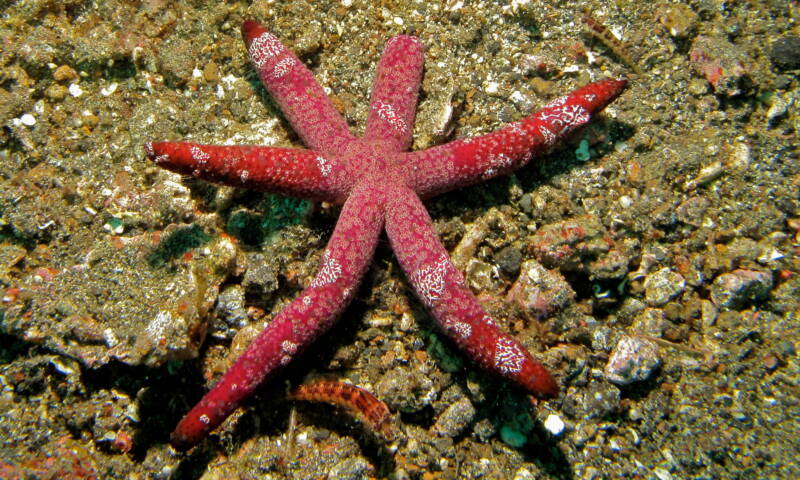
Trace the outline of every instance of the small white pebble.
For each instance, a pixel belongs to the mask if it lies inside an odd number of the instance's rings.
[[[352,0],[342,0],[341,3],[342,6],[345,7],[350,7],[352,4]]]
[[[68,89],[68,90],[70,94],[74,97],[79,97],[84,93],[80,86],[75,83],[71,83]]]
[[[400,17],[396,17],[393,19],[395,24],[402,26],[404,24],[404,20]]]
[[[558,415],[554,414],[549,414],[544,423],[544,427],[554,436],[558,436],[562,434],[565,428],[565,425],[562,419]]]
[[[107,86],[102,88],[100,91],[101,95],[105,96],[109,96],[115,92],[119,84],[115,83],[111,83],[111,84]]]
[[[33,115],[29,114],[23,114],[20,118],[21,123],[29,127],[35,125],[36,121],[35,117]]]
[[[487,94],[496,94],[499,90],[499,84],[496,82],[488,82],[486,85],[485,90]]]
[[[192,72],[192,77],[195,78],[200,78],[203,76],[203,72],[199,69],[195,67]]]
[[[622,207],[625,208],[629,208],[633,204],[633,200],[628,196],[624,195],[619,198],[619,202]]]

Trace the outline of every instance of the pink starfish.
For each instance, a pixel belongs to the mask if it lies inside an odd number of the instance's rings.
[[[321,259],[320,271],[306,289],[272,320],[220,380],[180,422],[171,436],[171,444],[180,451],[192,447],[228,416],[267,377],[287,364],[330,326],[349,303],[370,261],[383,228],[414,290],[446,334],[481,367],[511,380],[537,397],[552,397],[559,391],[554,379],[517,340],[499,330],[464,283],[463,276],[453,265],[433,229],[430,218],[421,199],[508,173],[527,164],[533,155],[550,150],[556,142],[587,122],[620,94],[627,83],[623,80],[604,80],[583,87],[545,106],[542,110],[493,133],[475,138],[458,140],[419,152],[406,152],[411,143],[417,96],[423,68],[423,47],[415,37],[400,35],[388,41],[378,66],[364,137],[355,138],[307,67],[273,35],[252,20],[244,22],[242,32],[251,59],[267,89],[310,150],[261,146],[222,146],[177,142],[146,143],[147,156],[161,167],[219,183],[343,204],[341,215]]]

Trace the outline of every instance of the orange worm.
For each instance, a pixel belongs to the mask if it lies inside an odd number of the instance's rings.
[[[396,436],[391,414],[386,404],[364,389],[347,383],[336,381],[316,381],[311,383],[299,386],[289,393],[288,397],[293,400],[329,403],[346,409],[384,439],[391,442]]]

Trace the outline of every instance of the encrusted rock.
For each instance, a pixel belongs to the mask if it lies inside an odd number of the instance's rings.
[[[661,306],[665,304],[682,293],[685,288],[685,280],[679,273],[673,272],[668,268],[665,267],[647,276],[644,282],[645,293],[645,297],[648,303],[652,306]]]
[[[618,342],[609,359],[604,372],[606,377],[609,381],[618,385],[625,385],[648,379],[656,368],[660,367],[661,361],[657,345],[653,342],[641,337],[623,336]]]
[[[245,292],[243,287],[237,283],[224,288],[217,299],[217,303],[215,307],[216,320],[212,325],[212,330],[211,334],[218,338],[230,339],[235,335],[236,331],[248,324],[248,317],[245,302]]]
[[[570,387],[565,397],[565,401],[563,407],[565,413],[573,418],[603,418],[619,410],[620,396],[620,390],[615,386],[605,382],[594,381],[586,387],[579,389],[574,387]]]
[[[771,289],[773,284],[771,275],[764,272],[742,269],[738,269],[732,272],[720,275],[713,282],[711,288],[711,300],[720,308],[738,309],[751,302],[765,298]]]
[[[800,68],[800,37],[792,35],[787,35],[775,41],[772,45],[769,56],[773,64],[781,70],[792,70]]]
[[[534,316],[545,316],[564,307],[573,301],[575,297],[575,293],[563,277],[556,271],[550,271],[534,260],[527,260],[522,265],[520,275],[508,293],[507,300],[516,302],[523,310]]]
[[[433,427],[433,431],[441,436],[454,437],[458,435],[473,421],[476,411],[474,407],[468,398],[462,397],[454,403],[447,407],[437,419]]]
[[[416,412],[429,405],[435,400],[437,394],[434,382],[420,370],[406,366],[400,366],[386,373],[376,385],[375,390],[377,396],[385,401],[393,411]]]
[[[739,48],[722,36],[701,36],[696,37],[689,54],[690,61],[694,67],[713,87],[716,93],[728,97],[732,97],[741,93],[743,79],[747,73],[747,66],[750,61],[743,49]]]

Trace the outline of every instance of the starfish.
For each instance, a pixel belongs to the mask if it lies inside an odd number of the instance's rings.
[[[508,173],[527,164],[534,155],[548,152],[558,141],[586,123],[624,90],[626,80],[607,79],[585,86],[546,105],[543,109],[488,135],[454,141],[420,151],[408,152],[424,62],[423,46],[414,36],[398,35],[389,40],[379,61],[364,136],[356,138],[308,69],[278,38],[253,21],[245,21],[241,31],[251,60],[262,81],[308,149],[261,146],[224,146],[179,142],[157,142],[144,144],[147,157],[163,168],[218,183],[341,204],[340,218],[322,255],[317,275],[296,299],[278,313],[208,393],[180,421],[170,439],[176,450],[188,450],[202,439],[253,393],[257,386],[285,366],[331,326],[351,300],[369,264],[383,229],[411,286],[445,334],[482,368],[508,379],[536,397],[554,397],[559,389],[552,375],[516,340],[498,328],[470,291],[437,236],[422,199]]]

